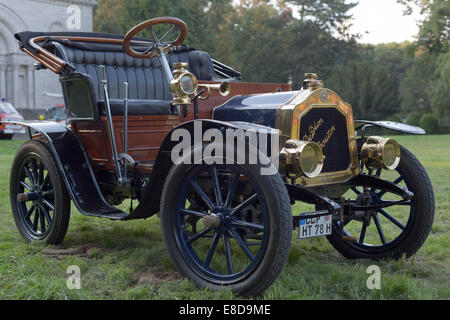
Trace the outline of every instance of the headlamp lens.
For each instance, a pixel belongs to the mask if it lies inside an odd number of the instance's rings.
[[[399,160],[399,154],[397,149],[398,149],[397,145],[391,140],[389,140],[385,145],[383,149],[383,161],[385,166],[389,169],[397,167]]]
[[[323,155],[320,148],[316,144],[310,143],[305,146],[301,152],[300,157],[300,166],[305,175],[309,177],[314,177],[320,174],[323,164]]]
[[[180,87],[183,92],[184,93],[188,95],[193,94],[195,91],[197,89],[193,78],[188,75],[183,75],[180,80]]]

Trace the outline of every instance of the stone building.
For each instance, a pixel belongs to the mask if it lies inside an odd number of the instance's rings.
[[[97,4],[97,0],[0,0],[0,98],[4,98],[18,109],[43,109],[63,102],[58,76],[48,70],[35,71],[33,65],[36,61],[18,49],[17,42],[14,37],[15,33],[23,31],[37,31],[41,32],[64,31],[93,31],[93,7]]]

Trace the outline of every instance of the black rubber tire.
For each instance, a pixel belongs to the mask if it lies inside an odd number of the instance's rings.
[[[47,143],[39,140],[29,140],[22,145],[17,152],[12,165],[10,179],[10,199],[12,211],[17,228],[24,239],[28,242],[34,241],[38,242],[42,242],[50,244],[58,244],[62,242],[67,232],[70,218],[71,200],[68,194],[64,183],[59,172],[57,165]],[[46,233],[45,237],[37,237],[28,231],[21,216],[20,204],[17,199],[20,175],[20,171],[23,170],[24,159],[32,154],[37,155],[42,161],[48,173],[54,192],[53,196],[54,206],[52,221]]]
[[[242,297],[249,297],[258,296],[272,284],[281,272],[287,260],[291,244],[293,226],[290,200],[284,183],[278,173],[274,175],[260,175],[260,165],[244,165],[261,188],[266,200],[266,204],[269,217],[269,236],[268,245],[261,261],[255,270],[248,276],[242,280],[226,285],[206,281],[195,272],[184,259],[177,244],[173,223],[176,207],[174,195],[178,194],[180,186],[187,172],[191,169],[192,165],[181,164],[173,166],[168,175],[163,188],[161,203],[161,222],[167,250],[170,258],[174,265],[181,275],[191,280],[197,287],[208,288],[215,291],[231,289],[232,292]]]
[[[414,198],[415,204],[414,209],[410,216],[410,227],[397,237],[395,241],[399,240],[397,244],[384,250],[374,250],[371,252],[367,250],[361,250],[350,242],[344,241],[340,235],[337,223],[333,224],[333,234],[327,238],[334,248],[347,258],[352,259],[370,259],[374,260],[389,259],[399,259],[404,256],[409,257],[416,253],[424,243],[431,230],[434,218],[435,208],[435,199],[432,184],[425,169],[416,157],[409,151],[405,148],[401,146],[401,160],[398,168],[408,179],[408,189],[414,193]]]

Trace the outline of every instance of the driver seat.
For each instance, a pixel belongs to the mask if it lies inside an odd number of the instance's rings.
[[[91,101],[96,109],[94,113],[100,115],[106,115],[106,105],[103,91],[101,84],[100,65],[105,65],[112,116],[123,116],[124,82],[128,82],[129,88],[128,115],[166,115],[177,114],[179,110],[171,105],[173,97],[164,75],[158,58],[144,59],[134,58],[125,53],[121,46],[115,45],[96,46],[91,48],[88,44],[81,44],[66,40],[52,41],[53,52],[64,61],[75,67],[75,74],[87,80],[91,93]],[[189,70],[200,80],[207,80],[212,81],[217,79],[210,56],[205,52],[191,49],[186,47],[179,47],[168,55],[169,64],[173,69],[173,62],[189,62]],[[63,90],[67,101],[66,95],[70,95],[63,82]]]

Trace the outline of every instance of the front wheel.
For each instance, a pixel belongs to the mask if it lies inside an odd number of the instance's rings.
[[[165,182],[161,205],[161,220],[167,248],[170,258],[179,272],[200,287],[206,287],[216,290],[228,289],[241,296],[257,296],[271,285],[281,271],[287,260],[291,242],[292,228],[291,208],[287,191],[282,180],[278,174],[268,176],[260,175],[260,166],[234,164],[228,165],[188,165],[180,164],[172,168]]]
[[[332,235],[327,238],[333,246],[346,257],[351,259],[364,258],[378,260],[385,258],[399,259],[403,256],[410,257],[421,247],[430,232],[434,217],[434,195],[431,182],[424,168],[415,156],[405,148],[401,146],[401,160],[396,170],[390,171],[378,169],[376,175],[414,193],[414,197],[410,200],[397,205],[367,212],[365,217],[355,220],[348,220],[343,222],[343,234],[340,233],[340,222],[334,222]],[[382,190],[377,190],[373,188],[366,190],[359,189],[355,187],[352,191],[357,203],[367,201],[371,204],[382,204],[400,200],[399,197]],[[354,241],[347,240],[354,239]]]

